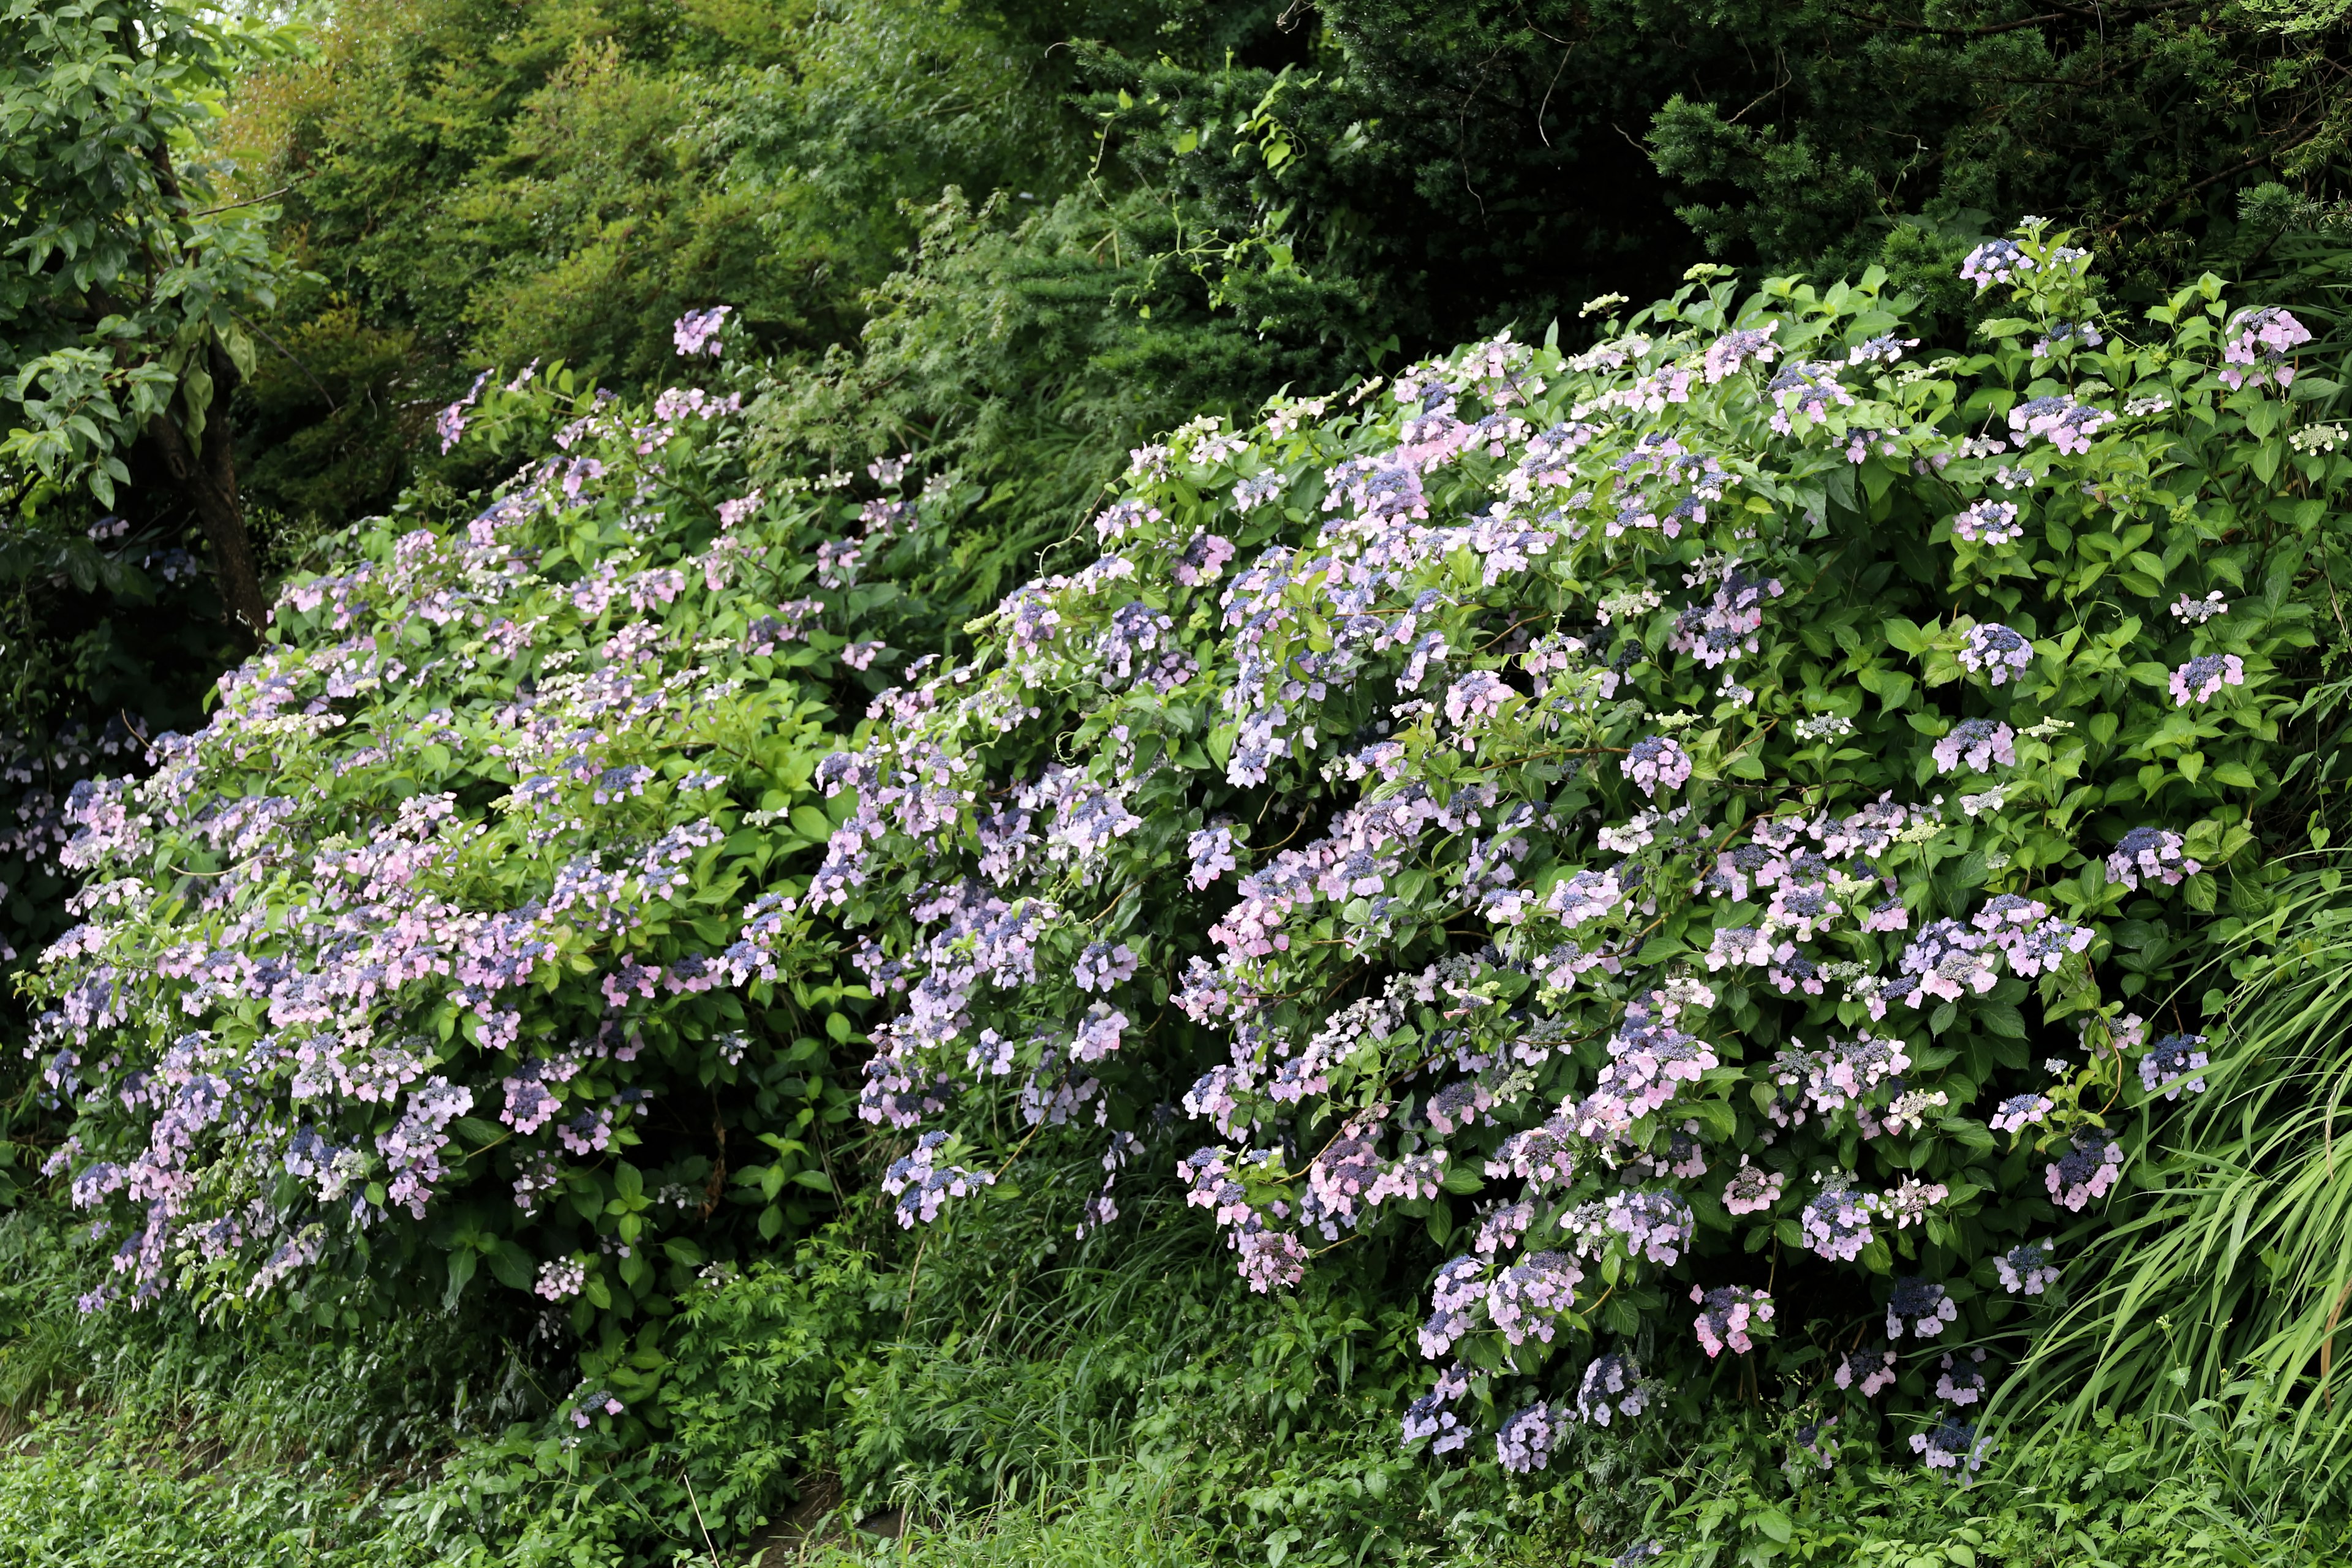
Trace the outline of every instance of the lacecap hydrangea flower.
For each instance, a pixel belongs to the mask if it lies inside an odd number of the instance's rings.
[[[2286,361],[2294,349],[2313,340],[2311,332],[2290,311],[2273,306],[2242,310],[2233,319],[2224,339],[2222,381],[2235,389],[2251,381],[2256,386],[2270,384],[2284,389],[2293,382],[2295,368]]]
[[[2207,1038],[2201,1035],[2172,1034],[2156,1040],[2139,1060],[2138,1068],[2144,1089],[2151,1095],[2161,1091],[2167,1100],[2178,1100],[2182,1093],[2201,1094],[2207,1087],[2198,1072],[2210,1064],[2209,1055],[2203,1048]]]
[[[2059,1280],[2060,1275],[2048,1245],[2038,1242],[2028,1242],[2011,1248],[1994,1258],[1995,1270],[2003,1289],[2012,1294],[2036,1297]]]
[[[1770,1295],[1763,1290],[1734,1286],[1707,1290],[1693,1286],[1690,1298],[1700,1309],[1696,1323],[1696,1333],[1711,1360],[1727,1348],[1741,1354],[1753,1349],[1752,1331],[1759,1331],[1773,1318],[1774,1307]]]
[[[2245,678],[2242,659],[2236,654],[2199,655],[2172,671],[2168,685],[2178,707],[2208,701],[2225,686],[2243,686]]]
[[[2067,1142],[2067,1152],[2045,1168],[2046,1187],[2053,1199],[2070,1211],[2080,1212],[2086,1205],[2105,1195],[2118,1178],[2124,1156],[2120,1142],[2104,1129],[2091,1128],[2073,1134]]]
[[[2033,658],[2031,642],[2012,628],[1997,623],[1986,623],[1972,627],[1965,634],[1958,656],[1960,665],[1972,673],[1983,673],[1991,686],[1999,687],[2030,666]]]
[[[1889,1339],[1900,1339],[1906,1331],[1921,1340],[1939,1335],[1945,1327],[1958,1321],[1958,1307],[1943,1286],[1917,1277],[1906,1277],[1895,1280],[1885,1314],[1885,1329]]]

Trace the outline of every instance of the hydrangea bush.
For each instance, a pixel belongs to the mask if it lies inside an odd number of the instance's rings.
[[[882,644],[846,637],[887,595],[857,580],[947,504],[892,462],[864,481],[753,485],[745,469],[740,393],[675,387],[642,406],[590,391],[559,368],[476,389],[440,418],[441,439],[541,449],[476,515],[439,527],[404,514],[354,529],[338,570],[287,587],[266,652],[223,679],[209,721],[195,734],[149,737],[150,773],[81,784],[66,810],[79,923],[41,954],[36,986],[46,1009],[23,1056],[71,1131],[47,1163],[116,1248],[114,1277],[85,1307],[185,1291],[215,1305],[284,1303],[331,1321],[417,1298],[453,1302],[482,1270],[584,1331],[660,1312],[711,1253],[774,1237],[833,1200],[828,1147],[854,1100],[832,1058],[854,1035],[844,988],[799,910],[807,865],[833,831],[814,781],[836,692],[860,693]],[[635,1403],[659,1359],[609,1365],[581,1422]],[[688,320],[706,369],[720,321]]]
[[[1139,1148],[1166,1146],[1255,1290],[1294,1285],[1324,1252],[1385,1226],[1425,1230],[1428,1394],[1403,1417],[1406,1439],[1539,1467],[1562,1423],[1623,1421],[1756,1361],[1863,1436],[1894,1400],[1913,1447],[1940,1466],[1981,1462],[1973,1417],[1999,1364],[1958,1355],[2063,1293],[2065,1257],[2206,1054],[2180,983],[2203,950],[2266,909],[2257,811],[2278,791],[2294,660],[2315,645],[2334,504],[2352,463],[2292,439],[2336,388],[2292,374],[2296,327],[2232,309],[2210,278],[2131,322],[2103,304],[2084,257],[2037,224],[1972,256],[1967,274],[1993,297],[1976,353],[1923,360],[1884,283],[1689,287],[1575,353],[1499,336],[1341,397],[1276,401],[1252,429],[1201,419],[1143,450],[1094,524],[1100,558],[1005,598],[966,660],[910,673],[817,776],[841,818],[806,900],[841,921],[885,1009],[859,1114],[908,1140],[889,1187],[909,1226],[997,1184],[1033,1138],[1098,1140],[1106,1175],[1088,1224],[1108,1223]]]

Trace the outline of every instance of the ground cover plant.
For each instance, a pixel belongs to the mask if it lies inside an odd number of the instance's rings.
[[[856,1519],[905,1506],[906,1537],[786,1534],[810,1561],[1324,1563],[1640,1561],[1906,1560],[1958,1544],[1991,1563],[2329,1561],[2322,1531],[2246,1496],[2240,1426],[2207,1411],[2178,1427],[2126,1424],[2026,1453],[1959,1488],[1919,1467],[1783,1470],[1784,1432],[1769,1420],[1719,1423],[1706,1438],[1584,1430],[1548,1476],[1506,1479],[1491,1462],[1433,1468],[1392,1443],[1392,1397],[1415,1376],[1411,1320],[1370,1326],[1355,1311],[1351,1281],[1328,1271],[1295,1297],[1234,1292],[1193,1221],[1165,1227],[1169,1200],[1137,1212],[1133,1229],[1055,1258],[1047,1233],[1088,1191],[1082,1170],[1049,1173],[1055,1200],[1003,1210],[913,1271],[881,1215],[870,1247],[825,1236],[703,1295],[676,1376],[696,1392],[668,1443],[616,1465],[591,1432],[567,1451],[554,1426],[522,1421],[534,1403],[530,1360],[485,1360],[476,1324],[420,1320],[363,1347],[255,1321],[210,1328],[170,1304],[131,1321],[80,1318],[69,1303],[106,1265],[64,1214],[21,1210],[0,1223],[9,1313],[0,1324],[0,1400],[29,1430],[10,1429],[0,1471],[0,1545],[30,1563],[373,1564],[709,1562],[711,1553],[679,1476],[690,1476],[719,1562],[740,1562],[767,1531],[731,1529],[724,1491],[779,1452],[838,1467]]]

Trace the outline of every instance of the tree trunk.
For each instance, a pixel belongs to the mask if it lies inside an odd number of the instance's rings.
[[[231,619],[259,641],[270,619],[243,516],[236,468],[230,400],[236,374],[226,353],[215,342],[207,348],[214,389],[200,451],[192,451],[183,433],[167,414],[155,416],[148,428],[173,480],[190,497],[212,553],[217,584]]]
[[[148,428],[174,482],[190,496],[212,553],[217,584],[232,622],[242,626],[258,643],[270,620],[243,515],[234,453],[234,430],[229,404],[236,382],[236,368],[215,338],[207,342],[207,366],[214,386],[201,450],[191,452],[184,436],[166,413],[153,417]],[[160,190],[175,213],[187,207],[164,143],[159,136],[145,150]]]

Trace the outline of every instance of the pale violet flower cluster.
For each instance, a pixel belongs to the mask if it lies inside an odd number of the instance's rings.
[[[2091,440],[2116,417],[2112,412],[2082,403],[2065,395],[2053,395],[2023,402],[2010,410],[2009,424],[2021,444],[2037,437],[2048,439],[2061,453],[2081,454],[2089,452]]]
[[[2031,642],[2011,627],[1995,622],[1972,626],[1964,635],[1957,656],[1961,666],[1971,673],[1984,674],[1990,685],[1998,687],[2029,668],[2033,657]]]
[[[2119,1141],[2101,1128],[2089,1128],[2072,1135],[2063,1145],[2066,1152],[2045,1167],[2045,1183],[2051,1198],[2070,1212],[2080,1212],[2089,1204],[2107,1194],[2120,1175],[2125,1152]]]
[[[1980,773],[1989,773],[1995,765],[2014,766],[2017,761],[2014,750],[2015,732],[2004,722],[1981,719],[1961,720],[1930,752],[1938,773],[1950,773],[1963,767]]]
[[[1908,1441],[1913,1451],[1921,1455],[1930,1468],[1973,1472],[1980,1469],[1992,1450],[1991,1439],[1979,1435],[1975,1426],[1946,1416],[1928,1431],[1914,1434]]]
[[[2203,869],[2200,862],[2185,854],[2186,839],[2178,833],[2151,826],[2139,826],[2127,831],[2104,862],[2109,879],[2130,889],[2138,889],[2144,882],[2174,887]]]
[[[2296,371],[2288,359],[2294,350],[2313,340],[2309,330],[2289,311],[2273,306],[2240,311],[2231,321],[2223,341],[2223,364],[2219,377],[2231,387],[2274,385],[2283,390],[2290,385]]]
[[[2038,1242],[2026,1242],[1997,1255],[1994,1261],[1997,1275],[2004,1289],[2017,1295],[2038,1296],[2058,1282],[2060,1275],[2048,1245]]]
[[[1902,1338],[1906,1332],[1922,1339],[1937,1336],[1958,1319],[1958,1306],[1943,1286],[1917,1277],[1907,1277],[1895,1280],[1886,1310],[1885,1328],[1889,1341]]]
[[[715,358],[721,352],[720,331],[733,307],[723,304],[685,314],[674,325],[674,346],[680,356],[691,357],[708,354]]]
[[[2171,672],[2167,685],[2178,707],[2207,702],[2225,686],[2242,686],[2246,683],[2242,659],[2236,654],[2210,654],[2195,657]]]
[[[897,1199],[894,1212],[903,1228],[933,1219],[947,1198],[962,1196],[995,1182],[993,1173],[935,1163],[948,1134],[935,1131],[920,1135],[913,1151],[891,1163],[880,1184],[884,1193]]]
[[[1845,1352],[1835,1358],[1832,1381],[1841,1390],[1851,1389],[1865,1399],[1873,1398],[1896,1382],[1896,1352],[1882,1345],[1869,1349]]]
[[[2171,1034],[2156,1040],[2140,1059],[2138,1069],[2144,1090],[2152,1095],[2161,1092],[2166,1100],[2177,1100],[2182,1093],[2200,1094],[2207,1088],[2200,1071],[2210,1064],[2204,1036],[2190,1034]]]
[[[1954,517],[1952,523],[1954,536],[1967,542],[1985,547],[1992,547],[2013,542],[2022,536],[2023,529],[2020,520],[2020,510],[2016,503],[1988,499],[1977,501]]]
[[[1964,280],[1974,282],[1979,291],[1995,285],[2010,283],[2036,268],[2037,264],[2032,256],[2012,238],[1998,238],[1979,244],[1963,260],[1958,273]]]
[[[1726,1348],[1742,1354],[1753,1349],[1752,1332],[1760,1331],[1775,1314],[1771,1295],[1762,1290],[1734,1286],[1707,1290],[1694,1285],[1689,1297],[1700,1309],[1695,1326],[1697,1338],[1710,1358],[1717,1357]]]

